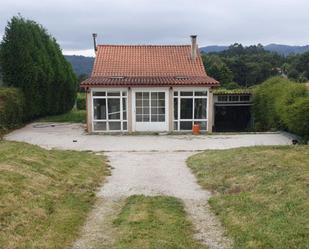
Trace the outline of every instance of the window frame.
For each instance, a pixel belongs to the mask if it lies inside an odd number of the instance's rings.
[[[93,88],[95,89],[91,89],[91,101],[92,109],[91,107],[92,114],[91,112],[92,120],[92,132],[117,132],[128,131],[128,89],[124,88],[120,88],[114,89],[116,88],[106,89],[101,89]],[[95,119],[94,116],[94,100],[97,99],[105,99],[106,101],[106,119]],[[119,99],[120,101],[120,118],[118,119],[109,119],[109,115],[108,108],[109,99]],[[106,124],[106,130],[95,130],[93,125],[97,122],[105,122]],[[120,122],[120,130],[112,130],[108,127],[110,126],[109,122]],[[95,96],[94,93],[97,92],[105,92],[105,96]],[[120,92],[119,96],[109,96],[108,92],[109,93],[114,93],[116,92]],[[125,120],[123,114],[124,110],[124,106],[123,103],[125,99],[125,106],[126,116]],[[124,129],[124,123],[126,123],[126,129]]]
[[[186,132],[191,131],[191,128],[190,130],[186,130],[180,129],[181,123],[182,122],[191,122],[193,127],[193,123],[200,122],[206,122],[206,130],[201,130],[207,132],[208,131],[209,107],[210,105],[209,100],[210,102],[209,93],[209,88],[177,88],[173,89],[173,110],[176,111],[174,110],[175,104],[175,98],[177,101],[177,119],[175,119],[174,112],[173,113],[173,131]],[[181,99],[192,99],[192,118],[190,119],[182,119],[181,116]],[[204,119],[199,119],[195,118],[195,100],[198,99],[206,99],[206,118]],[[192,96],[182,96],[181,92],[192,92]],[[197,95],[196,92],[206,92],[206,95]],[[176,125],[177,129],[174,129]]]

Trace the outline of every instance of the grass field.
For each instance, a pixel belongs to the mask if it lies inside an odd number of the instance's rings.
[[[45,150],[38,147],[24,143],[1,141],[0,148],[0,248],[11,249],[31,249],[35,248],[46,249],[56,249],[68,248],[76,237],[78,232],[94,202],[95,198],[95,190],[109,173],[108,168],[103,157],[84,152],[63,151],[53,150]]]
[[[304,249],[309,248],[309,146],[302,146],[266,147],[256,147],[225,150],[207,151],[188,158],[188,165],[192,170],[203,187],[212,191],[216,194],[210,200],[211,207],[218,216],[235,242],[235,248],[248,249]]]
[[[59,122],[78,123],[86,123],[86,111],[84,110],[77,110],[73,109],[73,110],[67,113],[59,115],[45,117],[40,119],[39,121],[42,122]]]
[[[149,197],[140,195],[129,197],[118,218],[113,222],[119,232],[118,238],[116,242],[117,248],[122,249],[207,249],[193,238],[193,232],[191,224],[186,218],[186,214],[182,202],[173,197],[163,197],[165,196]]]

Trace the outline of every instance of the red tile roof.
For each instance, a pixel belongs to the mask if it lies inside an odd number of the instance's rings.
[[[91,77],[85,81],[81,83],[81,86],[134,86],[151,86],[180,85],[218,85],[217,81],[207,75],[204,68],[201,57],[199,54],[194,61],[191,57],[191,45],[99,45],[97,48],[96,57]]]

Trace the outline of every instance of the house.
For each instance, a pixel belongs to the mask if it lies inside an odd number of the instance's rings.
[[[191,36],[191,45],[96,45],[94,37],[96,56],[91,77],[80,84],[87,91],[87,126],[88,132],[140,132],[191,131],[193,124],[200,124],[201,130],[211,132],[213,125],[213,96],[212,89],[220,83],[207,75],[200,56],[195,36]]]

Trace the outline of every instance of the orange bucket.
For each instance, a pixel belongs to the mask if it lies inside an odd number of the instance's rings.
[[[199,135],[200,133],[200,124],[194,124],[192,128],[192,131],[193,135]]]

